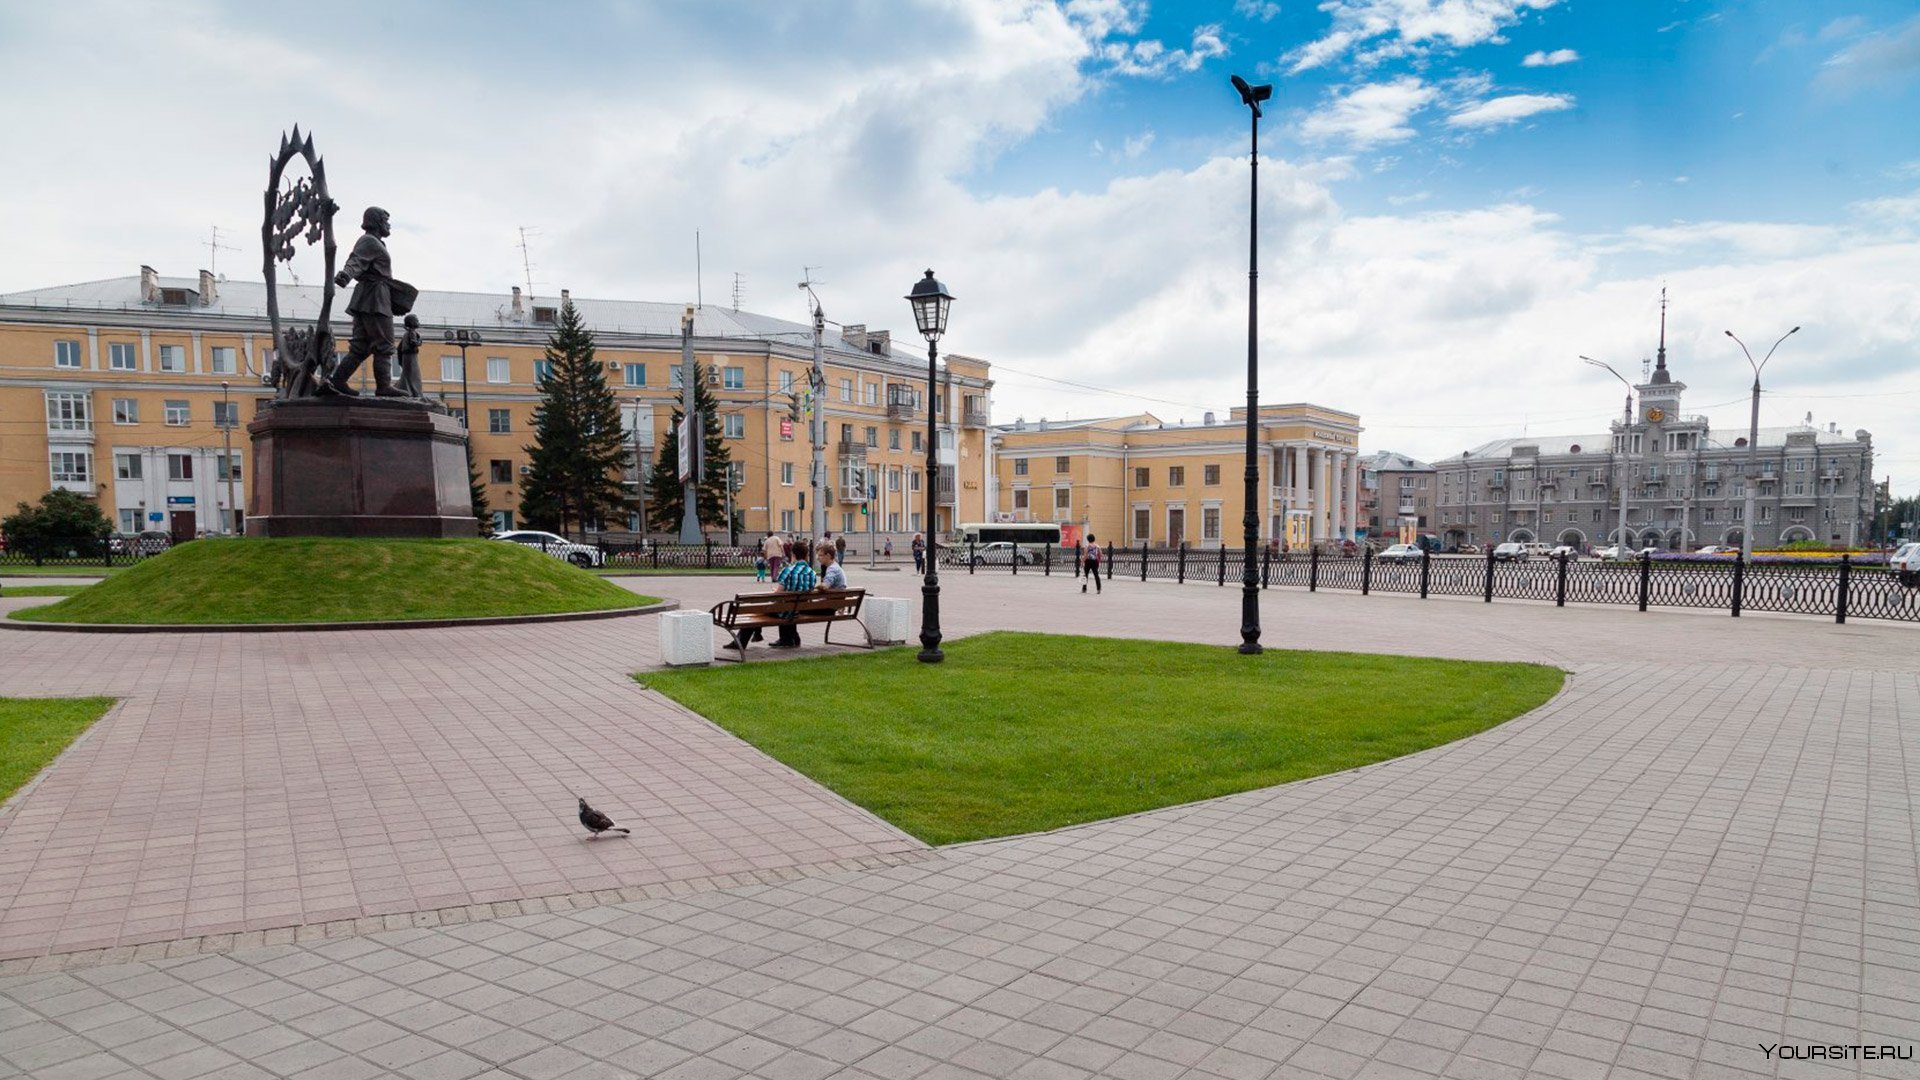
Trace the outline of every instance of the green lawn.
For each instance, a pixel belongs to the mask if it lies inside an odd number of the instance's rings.
[[[48,576],[86,578],[98,578],[114,576],[130,568],[132,564],[123,557],[117,557],[113,567],[105,567],[96,562],[83,565],[61,564],[50,563],[38,566],[28,563],[10,563],[0,564],[0,578],[28,576]]]
[[[234,623],[282,623],[473,617],[572,612],[628,607],[655,602],[523,545],[484,540],[375,540],[313,539],[219,539],[183,544],[56,603],[13,612],[15,619],[56,622],[203,624]]]
[[[74,595],[91,586],[83,585],[9,585],[0,590],[0,595],[8,597],[38,597],[55,596],[62,597]]]
[[[0,801],[9,797],[32,778],[89,726],[102,717],[115,701],[111,697],[72,699],[42,699],[0,698]]]
[[[1280,650],[1246,658],[1225,647],[1001,632],[949,642],[941,666],[921,665],[913,647],[825,658],[649,672],[635,677],[923,840],[938,844],[1043,830],[1278,784],[1389,759],[1476,733],[1539,706],[1559,690],[1565,673],[1550,666]]]

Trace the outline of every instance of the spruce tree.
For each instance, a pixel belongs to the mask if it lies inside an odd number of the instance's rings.
[[[491,537],[493,530],[493,523],[486,488],[478,475],[470,437],[466,441],[466,453],[470,482],[470,494],[473,515],[476,521],[477,535],[482,538]]]
[[[522,512],[528,526],[565,533],[572,522],[583,528],[607,516],[625,513],[631,503],[623,485],[622,468],[626,458],[625,443],[617,402],[595,353],[594,339],[570,300],[564,304],[544,355],[551,369],[538,385],[543,400],[534,415],[534,444],[527,447],[530,468],[521,485]]]
[[[730,455],[723,436],[717,405],[708,390],[707,367],[696,364],[695,407],[702,419],[704,458],[704,471],[698,486],[697,517],[703,528],[710,524],[725,528],[726,484],[730,469]],[[677,532],[681,520],[683,501],[678,462],[680,425],[684,415],[683,410],[676,406],[659,449],[649,486],[648,512],[653,528],[666,532]]]

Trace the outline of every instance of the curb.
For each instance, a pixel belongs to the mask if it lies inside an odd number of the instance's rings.
[[[262,633],[451,628],[474,626],[534,624],[620,618],[677,610],[680,606],[677,600],[666,600],[659,603],[637,607],[529,615],[431,619],[306,623],[212,624],[104,624],[39,622],[0,618],[0,628],[27,631],[136,634],[159,633]]]

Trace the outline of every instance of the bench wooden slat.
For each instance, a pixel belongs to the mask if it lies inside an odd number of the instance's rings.
[[[868,639],[865,647],[872,648],[871,637],[858,615],[866,593],[862,588],[822,592],[792,593],[758,593],[741,595],[715,605],[710,610],[710,615],[716,624],[730,631],[761,629],[770,627],[829,624],[827,643],[831,644],[831,623],[858,622]]]

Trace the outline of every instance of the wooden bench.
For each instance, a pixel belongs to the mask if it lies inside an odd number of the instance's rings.
[[[709,612],[715,624],[729,632],[734,642],[741,642],[743,647],[736,650],[730,644],[719,651],[719,659],[744,661],[746,650],[742,638],[751,630],[826,623],[826,643],[873,649],[872,638],[859,615],[865,594],[863,588],[800,593],[778,592],[740,595],[712,607]],[[864,644],[831,642],[831,624],[850,622],[860,627],[866,639]]]

